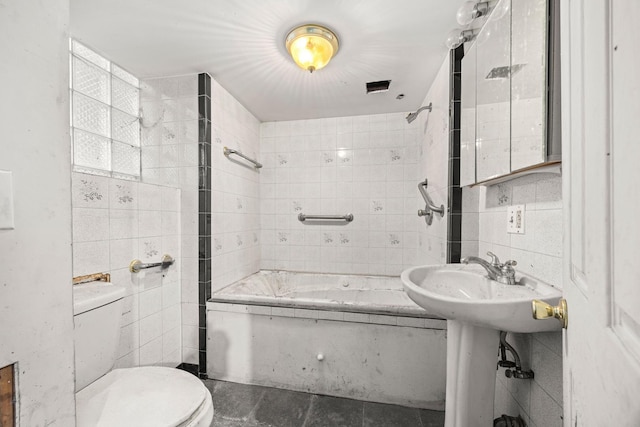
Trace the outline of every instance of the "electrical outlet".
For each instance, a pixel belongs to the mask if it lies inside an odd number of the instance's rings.
[[[12,177],[12,172],[8,171],[0,171],[0,229],[14,229],[14,213],[13,200]]]
[[[507,232],[514,234],[525,234],[525,205],[514,205],[507,208]]]

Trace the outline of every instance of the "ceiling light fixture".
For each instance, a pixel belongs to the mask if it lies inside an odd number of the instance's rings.
[[[469,25],[473,20],[477,18],[488,14],[489,10],[489,2],[481,2],[477,3],[473,1],[465,1],[460,7],[457,12],[456,18],[458,23],[463,26]]]
[[[326,66],[338,50],[339,44],[337,36],[330,30],[322,26],[311,24],[307,24],[297,27],[289,32],[285,40],[286,49],[290,54],[297,65],[304,69],[312,73]]]

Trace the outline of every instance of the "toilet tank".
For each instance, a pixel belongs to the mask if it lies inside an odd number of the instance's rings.
[[[125,292],[124,287],[105,282],[91,282],[73,286],[74,316],[74,336],[76,379],[76,392],[82,389],[111,370],[116,360],[119,342],[123,299]]]

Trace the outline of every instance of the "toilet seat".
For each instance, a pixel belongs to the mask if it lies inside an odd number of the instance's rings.
[[[213,407],[211,394],[201,381],[191,374],[177,369],[160,367],[142,367],[138,368],[115,369],[97,380],[76,394],[77,427],[85,426],[120,427],[126,426],[173,427],[193,427],[201,425],[209,425],[213,416]]]

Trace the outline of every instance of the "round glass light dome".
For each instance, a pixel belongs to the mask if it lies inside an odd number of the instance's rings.
[[[464,41],[461,36],[461,31],[463,30],[458,29],[454,29],[449,32],[445,41],[446,46],[450,49],[454,49],[461,45]]]
[[[292,30],[286,37],[285,44],[288,51],[298,66],[305,70],[313,72],[326,66],[339,49],[339,43],[337,37],[332,31],[324,27],[316,25],[303,25]]]
[[[475,16],[475,12],[476,2],[474,1],[465,1],[460,7],[457,12],[456,17],[457,21],[460,25],[465,26],[469,24],[474,20]]]

